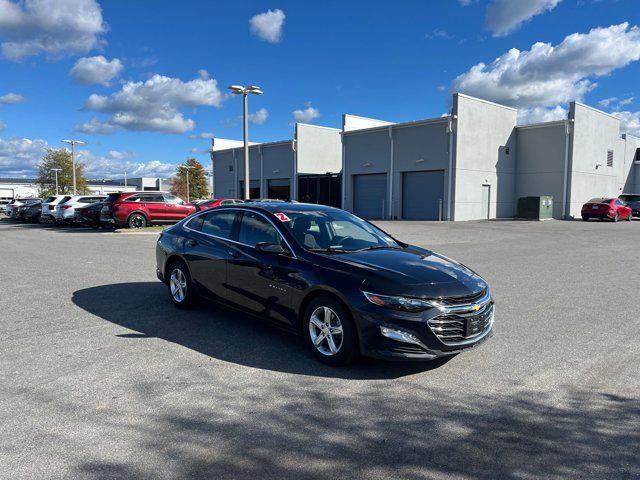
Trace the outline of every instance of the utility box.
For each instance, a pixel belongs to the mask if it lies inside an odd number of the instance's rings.
[[[538,197],[522,197],[518,199],[517,206],[517,218],[537,220],[544,220],[552,218],[553,208],[553,196],[540,196]]]

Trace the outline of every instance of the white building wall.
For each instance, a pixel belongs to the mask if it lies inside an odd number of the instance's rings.
[[[453,112],[457,117],[455,124],[455,140],[454,207],[454,220],[473,220],[482,218],[482,203],[483,185],[490,185],[489,218],[508,218],[514,216],[515,210],[516,135],[515,130],[517,113],[515,109],[461,94],[454,94]]]
[[[571,148],[569,202],[567,210],[569,218],[579,218],[583,204],[593,197],[608,196],[617,196],[623,192],[630,166],[625,164],[625,142],[620,137],[620,120],[606,113],[585,105],[573,101],[570,105],[569,119],[573,119],[573,131],[571,139]],[[607,150],[612,150],[614,154],[612,167],[607,166]]]

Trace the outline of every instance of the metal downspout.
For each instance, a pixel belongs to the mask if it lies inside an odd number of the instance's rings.
[[[389,182],[388,213],[388,217],[390,220],[393,219],[393,198],[394,176],[394,146],[393,133],[392,126],[389,126],[388,131],[390,142],[390,167]]]
[[[450,114],[447,128],[447,132],[449,137],[448,154],[448,176],[447,199],[447,220],[452,222],[452,194],[453,172],[453,124],[454,116]]]
[[[569,150],[570,128],[570,122],[567,120],[565,123],[565,150],[564,167],[563,188],[562,211],[562,218],[567,220],[567,206],[568,198],[567,200],[568,190],[568,179],[569,157]]]

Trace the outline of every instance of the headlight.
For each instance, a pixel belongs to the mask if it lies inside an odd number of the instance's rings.
[[[366,292],[362,292],[368,301],[379,306],[399,310],[414,312],[421,311],[436,307],[436,308],[441,306],[437,301],[431,300],[425,300],[413,298],[397,296],[387,296]]]

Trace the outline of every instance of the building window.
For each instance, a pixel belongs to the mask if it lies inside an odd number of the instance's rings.
[[[228,171],[231,172],[233,172],[233,165],[229,165],[228,167]]]
[[[507,156],[508,154],[509,156],[510,150],[509,146],[505,146],[505,153]]]
[[[636,162],[640,162],[640,148],[637,148],[636,151],[635,156],[635,160]]]
[[[607,166],[609,167],[613,167],[613,157],[614,153],[613,150],[608,150],[607,153]]]

